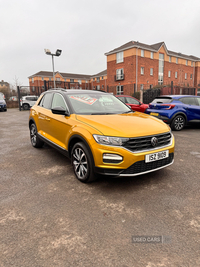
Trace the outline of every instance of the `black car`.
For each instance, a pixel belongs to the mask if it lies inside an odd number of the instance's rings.
[[[0,110],[3,111],[7,111],[7,107],[6,102],[3,96],[3,94],[0,94]]]

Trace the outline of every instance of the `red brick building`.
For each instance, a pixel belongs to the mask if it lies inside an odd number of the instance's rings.
[[[57,72],[55,73],[55,77],[56,87],[59,88],[59,87],[67,89],[88,89],[105,90],[106,86],[107,74],[107,70],[105,70],[95,75],[91,75],[77,74],[67,73]],[[46,89],[49,89],[54,88],[53,73],[54,72],[43,71],[41,71],[29,77],[28,76],[29,80],[30,92],[32,95],[37,94],[37,95],[44,91],[45,87],[44,83],[46,83]]]
[[[113,92],[115,94],[126,94],[131,95],[134,91],[138,91],[144,89],[152,88],[158,85],[170,85],[173,80],[173,85],[193,87],[200,87],[200,58],[186,55],[168,50],[164,42],[151,45],[144,44],[137,42],[131,41],[105,54],[107,57],[107,83],[109,92]]]

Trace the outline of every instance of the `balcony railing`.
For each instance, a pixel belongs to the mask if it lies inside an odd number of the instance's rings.
[[[115,81],[124,80],[125,78],[125,74],[117,74],[119,75],[115,75]]]

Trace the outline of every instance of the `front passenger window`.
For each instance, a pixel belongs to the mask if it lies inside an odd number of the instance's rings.
[[[57,93],[55,93],[53,98],[52,105],[52,109],[56,107],[63,107],[66,111],[67,109],[67,107],[64,99],[63,96]]]

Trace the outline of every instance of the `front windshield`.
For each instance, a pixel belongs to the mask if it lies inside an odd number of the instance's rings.
[[[92,92],[87,93],[83,93],[79,92],[81,93],[68,94],[68,98],[76,114],[100,115],[107,114],[116,114],[127,113],[132,112],[129,107],[128,107],[118,99],[114,96],[110,94],[102,93],[103,94]]]

